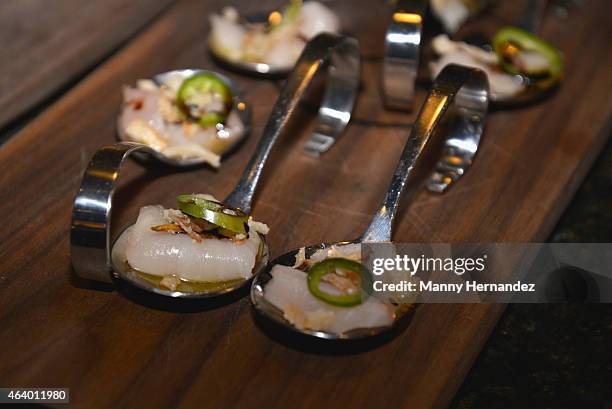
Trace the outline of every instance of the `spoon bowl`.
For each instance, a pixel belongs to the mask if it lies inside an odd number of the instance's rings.
[[[264,293],[265,287],[272,278],[271,269],[276,265],[281,265],[290,267],[294,265],[299,249],[290,252],[278,257],[269,264],[262,267],[256,274],[251,287],[251,298],[252,304],[257,312],[278,324],[294,332],[326,340],[357,340],[381,335],[390,331],[397,325],[406,320],[410,315],[413,310],[413,304],[394,305],[394,320],[393,325],[364,328],[357,328],[341,333],[337,333],[320,330],[302,329],[298,329],[285,318],[282,310],[275,306],[266,299]],[[323,243],[305,247],[306,258],[318,251],[329,249],[333,246],[337,248],[353,244],[359,244],[359,241],[351,242]]]
[[[251,131],[252,113],[252,109],[251,105],[244,97],[244,93],[234,81],[222,74],[212,71],[200,69],[181,69],[169,71],[155,75],[151,79],[156,85],[160,86],[165,83],[168,79],[176,76],[183,79],[183,80],[197,73],[205,72],[220,78],[231,91],[232,95],[232,104],[231,111],[236,112],[243,125],[244,129],[238,140],[222,153],[221,158],[225,157],[235,150],[248,135]],[[207,162],[200,158],[191,158],[181,159],[169,157],[158,151],[152,149],[148,152],[136,152],[133,156],[145,162],[155,161],[169,166],[181,168],[189,168],[203,165]],[[117,139],[120,141],[129,141],[122,128],[118,118],[117,125]],[[221,126],[217,128],[218,136],[223,131],[223,127]]]

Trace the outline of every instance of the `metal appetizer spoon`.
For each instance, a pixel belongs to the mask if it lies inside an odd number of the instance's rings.
[[[443,69],[435,81],[433,86],[418,115],[393,176],[388,190],[378,210],[364,234],[359,238],[352,241],[312,245],[305,248],[307,258],[318,250],[354,244],[390,242],[392,237],[392,226],[402,192],[407,183],[417,181],[419,177],[415,169],[427,162],[428,153],[423,153],[427,144],[427,152],[431,151],[430,147],[434,142],[430,142],[433,134],[442,134],[437,129],[448,110],[454,104],[456,108],[456,118],[452,124],[451,135],[455,133],[471,133],[474,139],[479,139],[484,129],[489,97],[488,81],[485,73],[477,69],[456,65],[449,65]],[[251,288],[251,301],[257,312],[286,328],[305,335],[328,340],[343,340],[360,339],[377,335],[390,330],[403,318],[410,309],[398,305],[393,325],[385,327],[360,328],[341,333],[335,333],[318,330],[298,329],[287,320],[281,310],[269,302],[265,296],[266,286],[272,279],[271,270],[275,265],[294,266],[298,250],[294,250],[279,257],[263,268],[256,275]]]
[[[233,151],[247,136],[250,132],[251,128],[251,105],[244,98],[244,93],[239,88],[236,83],[227,77],[217,72],[199,69],[182,69],[180,70],[174,70],[158,74],[150,79],[159,86],[165,84],[168,79],[177,76],[183,79],[183,80],[197,73],[204,72],[209,73],[219,78],[228,86],[232,93],[232,106],[231,110],[236,112],[244,127],[244,130],[239,140],[235,141],[233,145],[226,150],[221,156],[224,157]],[[207,163],[202,159],[197,158],[181,159],[177,159],[169,157],[153,149],[135,153],[135,155],[146,161],[152,159],[174,167],[191,167]],[[118,140],[123,142],[129,140],[124,133],[120,123],[120,117],[119,115],[117,126],[117,134]],[[217,134],[223,140],[224,127],[217,125]]]
[[[120,278],[144,290],[170,297],[191,298],[207,298],[235,291],[249,284],[250,279],[217,286],[211,289],[187,291],[172,291],[161,288],[141,275],[127,270],[125,256],[122,251],[130,226],[115,241],[111,255],[110,234],[112,200],[122,162],[130,155],[139,152],[153,154],[153,149],[141,144],[124,142],[101,147],[94,155],[85,172],[73,206],[71,230],[71,258],[75,273],[81,278],[110,283]],[[330,70],[337,79],[343,78],[346,84],[353,83],[355,90],[358,84],[360,61],[357,41],[349,37],[323,34],[308,43],[291,75],[285,83],[273,108],[260,141],[238,184],[223,203],[250,215],[253,198],[265,164],[273,146],[286,127],[315,76],[325,69]],[[264,245],[253,271],[261,269],[268,261],[267,243],[263,240]],[[354,98],[354,94],[340,94],[334,96],[340,105],[347,105],[343,98]],[[341,113],[347,122],[350,117],[350,111]],[[348,105],[352,107],[353,100]]]

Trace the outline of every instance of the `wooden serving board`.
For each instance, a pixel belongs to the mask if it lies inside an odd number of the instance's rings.
[[[284,339],[255,319],[247,297],[225,303],[174,303],[122,288],[118,291],[93,290],[70,278],[69,230],[72,201],[84,169],[97,146],[115,141],[115,119],[121,101],[120,86],[171,68],[199,67],[216,69],[206,50],[207,14],[222,7],[221,1],[178,1],[157,20],[0,148],[0,243],[0,379],[2,386],[37,387],[70,387],[71,402],[78,407],[339,407],[362,408],[379,407],[444,408],[450,401],[503,310],[503,305],[420,305],[408,327],[391,339],[356,352],[353,348],[330,351]],[[565,83],[554,97],[529,109],[491,113],[480,152],[470,172],[446,194],[436,195],[423,191],[405,205],[396,227],[396,242],[511,242],[544,241],[608,137],[612,110],[609,43],[612,31],[606,0],[589,0],[566,20],[547,17],[541,33],[563,51],[567,62]],[[379,90],[380,61],[370,57],[364,64],[363,88],[355,115],[356,121],[330,152],[318,160],[304,155],[301,148],[309,134],[294,128],[276,146],[254,205],[254,216],[270,225],[269,243],[273,257],[304,244],[353,238],[362,232],[382,197],[403,146],[413,115],[382,111]],[[131,161],[126,164],[114,211],[117,229],[134,219],[140,206],[155,203],[171,206],[177,193],[210,192],[222,198],[232,189],[255,146],[278,91],[278,84],[231,75],[246,91],[254,106],[254,131],[239,151],[227,158],[218,172],[204,167],[187,173],[157,168],[147,169]],[[362,0],[346,1],[334,5],[369,57],[379,55],[389,7]],[[490,31],[501,20],[492,9],[481,26]],[[243,2],[247,11],[266,5]]]
[[[170,0],[110,0],[100,1],[64,0],[51,2],[44,0],[5,0],[0,5],[0,127],[4,126],[30,110],[81,75],[132,36],[170,4]]]

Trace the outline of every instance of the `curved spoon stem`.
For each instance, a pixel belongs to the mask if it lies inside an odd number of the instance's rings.
[[[468,132],[480,136],[483,132],[488,103],[488,82],[485,73],[477,69],[456,65],[449,65],[443,69],[436,79],[432,88],[418,115],[396,168],[387,192],[374,217],[360,240],[364,242],[391,242],[393,221],[396,213],[400,198],[409,179],[415,175],[414,170],[418,163],[424,159],[422,154],[438,125],[452,103],[457,105],[457,119],[451,132]]]
[[[137,151],[141,151],[154,154],[154,150],[142,144],[126,142],[103,146],[97,150],[86,169],[73,205],[70,239],[71,245],[71,260],[75,273],[82,278],[112,283],[110,272],[110,226],[113,196],[120,171],[121,165],[128,156]]]
[[[250,213],[253,198],[265,164],[271,151],[279,136],[289,123],[298,104],[304,96],[305,92],[315,76],[323,66],[327,67],[331,62],[335,65],[333,69],[351,73],[354,77],[358,78],[360,64],[358,42],[352,38],[325,33],[316,37],[307,44],[290,76],[285,83],[273,108],[260,141],[254,153],[246,167],[238,184],[225,200],[228,205],[240,209],[246,213]]]
[[[413,108],[418,70],[421,44],[426,2],[419,0],[398,0],[385,36],[385,53],[382,74],[382,87],[384,103],[388,108],[407,111]]]

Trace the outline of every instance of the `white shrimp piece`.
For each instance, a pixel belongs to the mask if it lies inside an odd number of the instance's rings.
[[[473,58],[481,62],[494,66],[498,64],[498,57],[494,52],[488,51],[476,46],[471,45],[464,42],[453,41],[445,34],[440,34],[432,39],[432,48],[438,55],[442,55],[453,52],[461,51],[469,55]]]
[[[245,27],[237,22],[237,18],[232,20],[233,13],[224,12],[223,15],[212,14],[210,17],[211,28],[211,33],[209,39],[211,47],[226,58],[233,61],[241,60],[242,55],[241,49],[246,32]]]
[[[263,24],[255,24],[247,25],[241,24],[236,9],[226,7],[221,14],[214,14],[210,16],[211,30],[209,38],[210,47],[218,54],[231,61],[241,61],[259,63],[265,63],[279,68],[288,69],[295,64],[308,40],[323,32],[338,32],[340,28],[340,22],[335,13],[320,3],[311,1],[300,5],[292,5],[293,10],[299,10],[298,16],[294,19],[284,21],[268,31]]]
[[[295,64],[305,46],[305,42],[300,38],[290,35],[284,36],[278,33],[268,40],[269,45],[266,53],[264,53],[264,62],[272,66],[291,68]]]
[[[340,29],[340,23],[336,14],[328,8],[322,4],[317,2],[312,1],[310,2],[305,2],[302,6],[300,16],[299,15],[298,27],[300,35],[307,39],[310,39],[323,32],[337,33]]]
[[[263,235],[267,235],[270,231],[269,226],[264,223],[258,222],[254,220],[250,217],[248,221],[249,231],[250,231],[263,234]]]
[[[432,78],[435,78],[446,65],[453,64],[458,64],[478,68],[484,71],[488,77],[492,95],[498,99],[511,97],[525,91],[525,86],[519,78],[501,71],[497,66],[497,56],[492,52],[485,51],[478,47],[467,44],[463,42],[456,42],[452,41],[445,35],[440,35],[433,39],[432,44],[433,50],[441,56],[438,60],[430,62],[429,66]]]
[[[184,279],[207,282],[223,281],[251,277],[260,245],[260,237],[256,234],[250,235],[248,239],[239,243],[235,243],[229,239],[205,239],[200,242],[195,241],[185,234],[175,234],[153,231],[150,227],[168,223],[164,216],[164,207],[156,205],[141,208],[137,221],[128,232],[127,243],[125,249],[126,258],[131,267],[139,271],[158,276],[175,275]]]
[[[161,153],[170,158],[177,159],[185,159],[196,158],[201,159],[215,168],[219,167],[221,163],[221,159],[219,155],[215,154],[209,150],[197,144],[182,144],[180,145],[170,146],[161,150]]]
[[[329,331],[337,334],[358,328],[367,328],[383,326],[389,326],[393,323],[394,313],[391,307],[373,296],[368,297],[363,303],[353,307],[337,307],[326,303],[314,297],[308,289],[306,272],[290,267],[277,265],[271,271],[272,278],[265,287],[264,296],[268,301],[284,312],[285,318],[298,328]],[[327,291],[328,289],[323,288],[326,283],[320,283],[321,288]]]
[[[164,82],[161,88],[167,95],[168,99],[174,100],[184,80],[184,78],[181,74],[177,73],[172,73],[174,74],[169,75],[165,78]]]
[[[138,81],[137,79],[136,87],[141,90],[148,91],[157,91],[158,87],[156,83],[152,80],[148,79],[139,79]]]
[[[328,258],[333,258],[340,257],[349,259],[355,261],[360,262],[361,258],[361,245],[356,243],[345,245],[333,245],[328,248],[317,250],[308,260],[312,262],[319,262],[324,260]]]
[[[159,88],[151,89],[141,89],[136,87],[126,86],[123,89],[123,106],[118,119],[118,125],[120,130],[124,132],[131,122],[137,119],[141,120],[161,134],[165,134],[165,123],[158,109],[158,102],[160,94]]]
[[[306,256],[305,247],[301,247],[296,254],[295,258],[295,262],[293,266],[294,268],[298,268],[299,267],[306,262]]]
[[[144,121],[142,119],[136,118],[130,122],[125,129],[125,133],[128,138],[133,141],[145,144],[156,150],[163,150],[169,143],[157,132],[157,130],[150,126]]]
[[[464,22],[468,19],[470,12],[467,6],[460,0],[431,0],[430,4],[434,15],[439,19],[447,32],[451,33],[455,33]]]
[[[513,57],[513,62],[516,66],[521,68],[525,72],[544,72],[548,69],[550,64],[547,58],[542,54],[536,51],[522,50]]]
[[[153,87],[147,82],[139,82],[137,87],[124,87],[123,92],[124,104],[118,120],[119,129],[125,139],[146,144],[169,157],[177,159],[200,159],[215,167],[219,167],[221,155],[233,147],[241,138],[245,131],[245,127],[238,113],[234,110],[230,111],[224,127],[219,129],[212,127],[204,128],[195,123],[183,121],[178,115],[178,111],[164,91],[169,90],[169,94],[174,95],[174,88],[180,86],[175,77],[171,77],[164,88]]]

